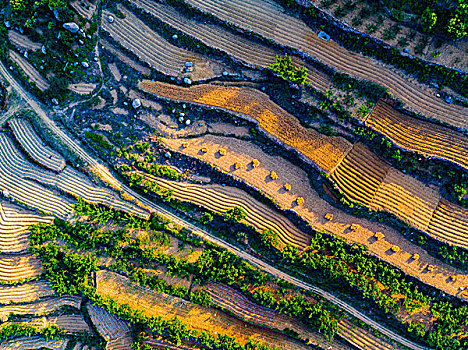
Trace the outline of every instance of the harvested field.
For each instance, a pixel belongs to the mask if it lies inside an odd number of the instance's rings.
[[[0,307],[0,317],[2,321],[5,321],[9,316],[12,312],[16,315],[22,315],[43,316],[46,314],[57,310],[63,306],[69,306],[78,309],[80,308],[81,301],[81,297],[71,296],[65,296],[57,297],[53,297],[36,301],[31,303],[21,304],[12,304]]]
[[[114,63],[112,63],[108,65],[110,71],[112,75],[117,82],[120,82],[121,78],[121,75],[119,70],[116,64]]]
[[[230,311],[235,315],[243,319],[247,320],[256,324],[273,327],[275,323],[275,312],[268,308],[259,305],[247,299],[244,295],[225,285],[214,282],[210,282],[202,288],[210,294],[214,304]]]
[[[78,1],[70,2],[70,4],[76,11],[76,12],[84,18],[88,20],[90,20],[95,10],[96,6],[96,4],[91,2],[87,0],[76,0]]]
[[[288,220],[265,205],[255,200],[245,192],[234,187],[225,187],[218,185],[202,185],[171,181],[164,179],[156,178],[150,175],[143,174],[145,178],[157,183],[162,188],[173,190],[173,197],[185,201],[207,208],[219,214],[225,214],[228,209],[237,206],[241,206],[245,211],[247,215],[244,222],[253,226],[259,231],[270,229],[278,234],[278,237],[283,246],[290,244],[303,250],[310,242],[308,235],[298,229]]]
[[[88,325],[85,321],[82,315],[61,315],[57,316],[53,316],[47,317],[47,321],[46,326],[56,326],[62,330],[66,331],[68,333],[91,333],[90,327]]]
[[[30,123],[26,120],[21,118],[16,118],[9,121],[9,125],[16,139],[21,145],[29,156],[41,165],[50,170],[58,172],[62,171],[66,165],[64,157],[54,150],[45,145]]]
[[[370,205],[380,185],[384,179],[391,166],[375,154],[363,144],[357,143],[352,150],[331,175],[331,179],[346,196],[351,200],[366,206]]]
[[[3,134],[0,134],[0,188],[3,192],[7,191],[8,197],[13,199],[18,202],[58,217],[64,219],[71,215],[73,202],[60,196],[48,189],[44,186],[23,177],[21,172],[12,171],[10,165],[7,151],[9,147],[14,147],[13,142]]]
[[[7,282],[18,282],[18,281],[31,278],[36,277],[42,274],[42,265],[40,260],[34,255],[28,255],[24,256],[0,256],[0,280]]]
[[[0,252],[5,253],[16,253],[26,251],[29,246],[29,234],[28,227],[31,225],[39,222],[52,223],[54,218],[50,217],[42,217],[26,211],[7,202],[0,202]]]
[[[320,169],[328,173],[336,167],[351,149],[352,145],[342,137],[330,137],[323,135],[312,129],[306,129],[299,123],[298,119],[281,108],[271,101],[267,95],[257,90],[249,88],[226,87],[211,85],[201,85],[185,88],[163,83],[144,80],[139,85],[141,89],[162,97],[206,105],[238,113],[250,120],[258,123],[259,127],[286,145],[295,149],[311,161]]]
[[[463,248],[468,249],[468,236],[467,232],[468,222],[468,210],[460,207],[442,198],[439,203],[428,226],[427,231],[431,236],[447,243],[463,247]]]
[[[435,97],[436,91],[416,81],[395,68],[385,65],[374,59],[345,49],[332,40],[328,41],[323,41],[302,21],[285,13],[283,8],[273,0],[251,0],[247,2],[242,0],[186,0],[188,4],[207,13],[214,15],[223,21],[227,22],[246,30],[250,30],[278,43],[298,50],[321,62],[342,72],[358,78],[373,81],[388,88],[389,92],[402,101],[408,109],[427,117],[442,121],[460,128],[468,129],[467,108],[452,104],[448,105],[441,99]]]
[[[67,88],[74,92],[81,95],[86,95],[92,93],[95,88],[96,88],[96,84],[88,83],[79,83],[75,84],[70,84]]]
[[[0,304],[25,303],[32,302],[42,298],[48,297],[53,295],[54,293],[50,286],[49,282],[41,281],[35,281],[17,285],[12,286],[6,285],[0,285]]]
[[[376,337],[370,332],[368,332],[361,328],[357,327],[349,321],[345,320],[339,321],[340,335],[342,337],[355,346],[359,349],[374,350],[388,350],[403,349],[402,347],[398,347],[390,344],[386,342],[381,338]]]
[[[406,150],[419,153],[428,158],[438,158],[447,160],[467,169],[468,169],[468,138],[461,133],[452,130],[448,128],[407,116],[394,109],[391,105],[383,101],[379,101],[370,114],[365,122],[366,125],[387,137],[398,146]]]
[[[97,273],[97,290],[100,295],[114,297],[119,303],[126,303],[135,310],[141,310],[145,316],[160,316],[164,319],[168,320],[176,316],[183,322],[188,324],[191,328],[208,331],[213,334],[216,332],[236,337],[238,342],[244,343],[251,337],[258,339],[264,339],[266,344],[270,346],[276,345],[286,350],[295,350],[308,349],[309,347],[295,340],[273,331],[246,323],[221,311],[211,308],[203,307],[192,303],[180,298],[157,292],[153,290],[131,283],[129,279],[114,273],[105,271],[101,271]]]
[[[438,189],[431,188],[419,181],[393,168],[390,168],[380,186],[369,206],[375,210],[383,210],[392,213],[410,225],[426,232],[430,221],[439,201],[440,197]]]
[[[0,134],[0,168],[5,165],[6,173],[13,178],[19,178],[36,181],[31,183],[36,184],[36,182],[59,189],[75,197],[80,197],[87,201],[98,204],[98,203],[106,205],[116,209],[122,210],[141,217],[146,217],[150,214],[134,204],[121,199],[119,195],[107,188],[98,186],[93,183],[85,176],[70,167],[66,167],[63,171],[58,174],[41,169],[28,162],[16,148],[10,139],[5,134]],[[9,191],[13,194],[10,188],[6,187]],[[47,205],[51,203],[45,203],[42,205]]]
[[[32,337],[20,337],[9,340],[5,340],[0,343],[0,350],[38,350],[42,349],[59,350],[65,350],[68,343],[68,339],[51,339],[47,340],[44,338],[34,336]]]
[[[121,338],[112,340],[108,342],[106,346],[106,350],[126,350],[131,349],[132,344],[134,343],[133,339],[131,335],[128,335]]]
[[[241,36],[236,35],[227,30],[215,25],[202,23],[188,18],[182,15],[174,8],[165,4],[150,0],[131,0],[131,3],[149,13],[161,21],[191,37],[198,39],[206,45],[213,48],[226,53],[236,61],[239,61],[250,67],[263,69],[275,62],[276,55],[282,55],[282,52],[275,51],[267,46],[248,40]],[[331,84],[331,82],[328,77],[300,59],[292,55],[293,64],[299,67],[306,67],[308,70],[308,82],[312,83],[315,88],[323,92],[327,90]]]
[[[10,57],[20,68],[29,79],[42,91],[46,90],[49,86],[47,79],[42,76],[36,69],[33,65],[32,65],[21,55],[15,51],[11,50],[9,52]]]
[[[147,63],[153,68],[167,75],[179,77],[185,76],[184,69],[185,62],[192,62],[194,69],[190,76],[193,81],[204,80],[212,78],[217,76],[221,76],[226,67],[219,63],[201,55],[178,47],[171,44],[162,37],[153,31],[127,9],[119,4],[118,8],[127,15],[124,19],[115,18],[113,24],[106,21],[101,22],[105,30],[109,33],[113,39],[120,43],[125,48],[133,52],[142,61]],[[106,17],[113,14],[104,10],[103,16]]]
[[[131,331],[130,327],[127,322],[121,320],[117,317],[98,306],[88,302],[87,307],[88,312],[91,319],[93,323],[103,338],[107,341],[118,339],[124,337]]]
[[[20,48],[26,50],[36,51],[40,49],[41,49],[42,45],[41,43],[34,42],[29,39],[26,35],[23,35],[13,30],[9,30],[8,33],[8,37],[11,42],[18,48]]]
[[[319,197],[310,184],[308,176],[302,169],[282,158],[271,156],[252,143],[234,138],[207,135],[201,138],[179,139],[162,139],[163,143],[175,152],[179,152],[191,157],[199,159],[214,166],[229,175],[255,188],[273,200],[282,209],[294,211],[315,229],[330,232],[348,241],[362,244],[368,248],[370,253],[426,283],[453,295],[457,295],[459,287],[465,287],[468,283],[468,275],[428,255],[426,251],[403,237],[400,233],[388,226],[349,215],[331,205]],[[253,159],[260,159],[260,166],[253,172],[243,168],[233,171],[231,167],[235,160],[246,164]],[[222,148],[227,149],[227,155],[220,157],[216,157],[215,150]],[[402,250],[397,254],[387,254],[393,245],[398,245]],[[426,273],[425,268],[428,264],[438,266],[437,270],[432,273]],[[301,206],[295,206],[294,201],[298,196],[303,197],[306,202]],[[377,231],[385,233],[385,238],[375,242],[374,236]],[[269,182],[269,174],[273,170],[277,173],[278,179]],[[421,256],[419,261],[412,261],[411,256],[416,253]],[[448,283],[448,278],[453,275],[457,275],[457,281]],[[210,151],[204,154],[198,153],[202,147],[207,147]],[[333,214],[333,221],[328,221],[323,217],[327,214]],[[291,185],[291,191],[284,191],[285,182]],[[357,224],[359,228],[353,231],[348,230],[352,224]],[[188,143],[187,147],[181,147],[184,142]]]
[[[149,75],[152,71],[150,69],[137,63],[126,55],[120,51],[116,49],[106,40],[100,37],[100,41],[99,41],[103,48],[110,52],[114,55],[121,61],[142,74],[145,76]]]

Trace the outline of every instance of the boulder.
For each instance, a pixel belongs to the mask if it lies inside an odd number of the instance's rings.
[[[113,23],[114,21],[114,20],[113,16],[109,15],[107,19],[109,23]]]
[[[222,75],[225,76],[229,75],[229,72],[225,70],[226,71],[223,71]]]
[[[84,68],[88,68],[89,67],[89,63],[84,61],[82,62],[81,63]]]
[[[42,45],[41,50],[41,51],[45,56],[47,52],[46,53],[46,49],[44,45]]]
[[[72,33],[77,33],[79,30],[80,29],[78,25],[74,22],[63,23],[63,28],[71,32]]]
[[[3,22],[5,23],[6,28],[10,28],[11,27],[11,23],[12,22],[8,21]]]
[[[170,152],[166,152],[165,155],[166,158],[171,158],[171,153]]]
[[[54,15],[57,21],[60,21],[59,13],[58,9],[54,9],[53,12]]]
[[[172,37],[172,39],[177,40],[178,39],[178,35],[176,34],[175,33]]]
[[[185,79],[183,80],[185,84],[191,85],[190,84],[192,83],[191,79],[190,79],[186,77],[187,78],[183,78]]]
[[[51,100],[54,105],[58,105],[59,103],[57,99],[55,98],[54,98]]]
[[[186,62],[185,65],[185,67],[192,67],[193,65],[193,63],[191,62]]]
[[[140,99],[137,98],[133,100],[132,104],[133,108],[137,109],[138,108],[141,106],[141,102]]]

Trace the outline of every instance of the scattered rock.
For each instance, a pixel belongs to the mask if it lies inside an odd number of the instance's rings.
[[[223,71],[222,75],[225,76],[229,75],[229,72],[225,70],[226,71]]]
[[[133,108],[137,109],[138,108],[141,106],[141,102],[140,99],[137,98],[133,100],[132,104]]]
[[[404,47],[403,52],[408,53],[410,53],[410,50],[407,48],[405,48]]]
[[[64,24],[63,23],[63,28],[71,32],[72,33],[77,33],[79,30],[79,25],[74,22],[69,22]]]
[[[193,67],[193,63],[191,62],[186,62],[185,65],[185,67]]]
[[[6,28],[10,28],[11,27],[11,23],[12,22],[8,21],[3,22],[5,23]]]
[[[185,79],[183,80],[185,84],[191,85],[190,84],[192,83],[191,79],[190,79],[186,77],[187,78],[183,78]]]
[[[93,61],[94,60],[96,62],[98,62],[99,58],[98,60],[98,57],[94,57]]]
[[[178,39],[178,35],[176,34],[175,33],[172,37],[173,40],[177,40]]]
[[[114,20],[113,16],[109,15],[107,19],[109,23],[113,23],[114,21]]]
[[[165,155],[166,158],[171,158],[171,153],[170,152],[166,152]]]
[[[41,51],[45,56],[47,52],[46,50],[46,47],[43,45],[42,44]]]
[[[184,119],[183,117],[179,117],[178,119],[180,123],[183,123]]]
[[[58,9],[54,9],[53,12],[54,15],[57,21],[60,21],[59,13]]]
[[[28,53],[26,50],[24,53],[24,57],[27,58],[28,58]]]
[[[84,45],[84,41],[80,39],[79,41],[78,41],[80,45]]]
[[[191,123],[190,119],[187,119],[185,123],[187,126],[191,124]]]
[[[58,105],[59,103],[57,99],[55,98],[54,98],[51,100],[54,105]]]
[[[88,63],[84,61],[82,62],[81,63],[84,68],[88,68],[89,67],[89,63]]]

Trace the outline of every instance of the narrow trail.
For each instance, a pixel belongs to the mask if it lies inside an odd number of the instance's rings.
[[[116,179],[111,173],[108,168],[86,153],[81,146],[56,125],[40,105],[12,76],[8,71],[2,62],[0,62],[0,72],[10,83],[12,87],[31,107],[38,115],[49,129],[52,132],[71,150],[85,162],[87,163],[91,171],[100,177],[105,182],[129,196],[133,198],[152,211],[156,212],[170,220],[176,224],[191,230],[195,234],[202,238],[230,251],[254,266],[276,277],[287,281],[299,287],[312,292],[328,300],[389,338],[413,350],[430,350],[430,348],[417,344],[386,328],[345,302],[330,293],[287,274],[257,258],[228,243],[205,230],[191,223],[180,218],[164,208],[157,205],[136,193]]]

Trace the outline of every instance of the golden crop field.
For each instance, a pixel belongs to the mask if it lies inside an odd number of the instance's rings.
[[[257,90],[249,88],[229,87],[210,85],[199,85],[188,88],[180,87],[164,83],[145,80],[138,85],[142,89],[162,97],[184,101],[192,102],[215,107],[238,113],[250,120],[258,123],[259,127],[286,145],[295,149],[315,164],[319,169],[328,173],[335,168],[352,148],[352,144],[340,137],[331,137],[323,135],[310,128],[304,128],[296,118],[272,102],[267,95]]]
[[[414,118],[403,114],[396,110],[389,104],[383,101],[379,101],[374,108],[365,122],[366,125],[387,137],[398,146],[410,151],[419,153],[428,158],[434,157],[447,160],[468,169],[468,138],[461,133],[448,128]]]

